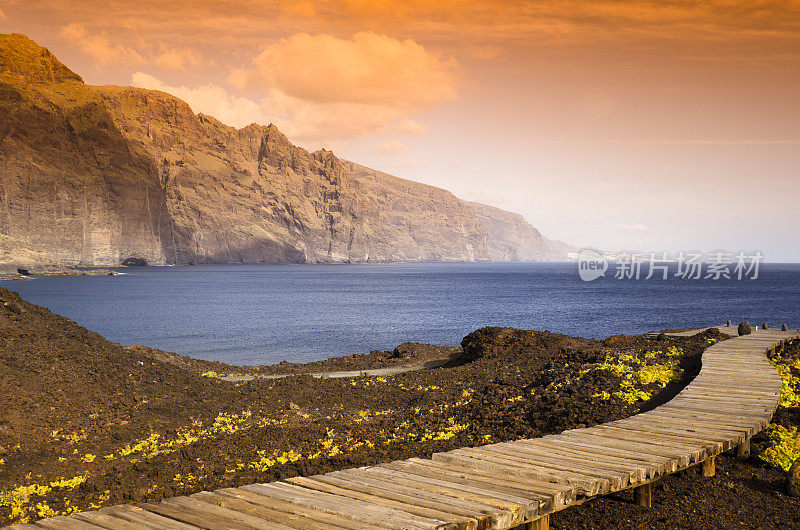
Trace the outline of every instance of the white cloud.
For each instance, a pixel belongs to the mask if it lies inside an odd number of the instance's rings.
[[[117,43],[112,43],[105,32],[94,34],[89,33],[83,25],[76,23],[61,27],[60,33],[67,41],[77,47],[85,54],[91,57],[98,66],[105,66],[114,63],[122,63],[132,65],[140,65],[146,62],[138,51],[130,47]]]
[[[249,66],[231,71],[228,81],[241,90],[265,94],[262,104],[283,123],[289,135],[305,140],[338,139],[380,133],[393,122],[457,96],[456,86],[458,65],[453,59],[444,61],[413,40],[400,40],[384,35],[368,31],[355,34],[351,40],[340,39],[331,35],[297,34],[264,47]],[[425,129],[417,123],[415,128],[406,122],[405,127],[416,135]]]
[[[159,53],[154,57],[153,62],[159,67],[170,70],[186,71],[189,66],[195,67],[201,64],[203,59],[197,52],[189,48],[170,48],[162,45]]]
[[[407,134],[415,136],[419,136],[424,135],[427,131],[426,125],[421,124],[410,118],[404,118],[393,125],[393,131],[400,134]]]
[[[376,149],[377,154],[396,155],[403,154],[408,152],[407,147],[398,140],[389,140],[379,144]]]
[[[223,88],[213,84],[209,84],[194,88],[183,86],[176,87],[167,85],[153,76],[143,72],[137,72],[132,75],[131,84],[136,87],[167,92],[187,102],[194,112],[207,114],[214,117],[227,124],[237,127],[242,127],[254,122],[259,123],[267,123],[269,120],[263,108],[257,103],[249,99],[230,94]]]
[[[416,169],[425,167],[425,162],[420,160],[414,159],[408,159],[399,164],[399,167],[405,168]]]

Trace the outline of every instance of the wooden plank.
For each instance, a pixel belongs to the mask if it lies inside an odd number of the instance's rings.
[[[248,503],[269,511],[261,517],[295,528],[314,529],[323,526],[327,528],[345,528],[355,530],[376,530],[381,527],[331,514],[303,506],[283,501],[238,488],[225,488],[211,493]]]
[[[119,505],[110,507],[100,508],[99,513],[111,515],[115,517],[129,521],[144,527],[162,530],[189,530],[196,529],[197,527],[149,512],[137,506],[127,505]]]
[[[222,517],[204,513],[182,507],[175,506],[163,503],[141,503],[140,506],[150,512],[181,522],[187,523],[202,529],[211,530],[217,529],[240,530],[248,529],[246,525],[240,524]]]
[[[249,528],[267,530],[274,529],[275,525],[260,518],[245,513],[232,510],[215,504],[204,502],[198,498],[184,497],[179,497],[163,500],[162,503],[178,508],[182,508],[197,513],[198,515],[215,517],[228,522],[225,527],[234,528],[234,525]]]
[[[310,529],[319,526],[319,522],[291,514],[284,513],[269,509],[265,507],[236,498],[214,492],[203,491],[190,495],[190,498],[195,499],[224,508],[254,517],[265,523],[269,524],[271,528],[282,529],[292,529],[297,528]]]
[[[592,457],[586,454],[577,455],[573,452],[561,450],[558,445],[552,441],[543,439],[535,439],[531,440],[522,440],[506,444],[522,454],[536,460],[548,460],[556,464],[562,465],[567,468],[582,469],[589,471],[601,472],[608,476],[617,476],[621,480],[617,483],[622,488],[645,479],[649,470],[643,465],[631,465],[602,460],[596,455]]]
[[[101,528],[91,523],[63,516],[57,516],[39,520],[34,523],[38,527],[43,528],[69,530],[98,530]]]
[[[471,475],[465,472],[463,468],[455,466],[451,469],[447,469],[443,466],[431,461],[415,461],[418,459],[410,459],[406,461],[389,464],[385,466],[418,475],[464,485],[471,485],[487,491],[491,491],[505,494],[520,500],[523,506],[527,503],[535,503],[537,512],[548,511],[556,505],[552,496],[547,494],[535,493],[521,489],[513,485],[505,485],[502,479],[490,479],[483,476]]]
[[[549,478],[536,471],[531,472],[530,466],[525,462],[505,459],[500,455],[488,453],[479,453],[470,449],[465,449],[433,454],[432,465],[438,467],[486,477],[519,489],[545,494],[552,497],[555,503],[569,503],[575,500],[579,488],[574,484],[566,480],[563,474],[556,479]],[[584,482],[585,478],[581,478],[577,481]]]
[[[630,474],[630,483],[636,483],[661,474],[664,470],[664,464],[647,462],[623,457],[603,447],[590,447],[586,445],[575,444],[573,440],[568,440],[561,438],[554,438],[541,443],[533,454],[541,454],[544,449],[551,455],[555,455],[559,458],[566,458],[577,459],[583,462],[609,469],[613,469]]]
[[[656,417],[669,416],[682,417],[688,420],[696,420],[716,424],[721,427],[733,430],[741,428],[750,428],[759,424],[766,415],[766,412],[761,412],[757,415],[747,416],[741,415],[737,411],[736,415],[728,414],[724,411],[710,410],[711,411],[689,410],[681,407],[681,404],[677,404],[661,409],[660,407],[652,411],[648,412],[649,417]]]
[[[470,453],[475,453],[476,466],[481,465],[481,462],[490,462],[502,465],[506,469],[523,477],[528,474],[537,479],[562,484],[567,484],[576,488],[582,495],[589,496],[611,492],[611,480],[595,476],[590,476],[573,471],[565,471],[542,465],[534,460],[517,457],[518,451],[505,451],[499,444],[495,446],[482,446],[463,450],[464,456],[474,456]],[[454,454],[459,454],[454,451],[450,452]]]
[[[720,415],[721,413],[710,409],[707,402],[700,402],[700,400],[695,400],[691,397],[687,396],[686,398],[677,401],[673,403],[671,402],[655,409],[661,411],[667,411],[678,410],[711,415],[715,414]],[[754,408],[742,411],[738,414],[742,419],[757,420],[772,412],[768,409],[764,411]]]
[[[512,474],[505,473],[502,467],[492,463],[484,461],[479,465],[470,465],[476,463],[470,459],[466,466],[461,458],[450,463],[439,458],[450,453],[435,453],[433,460],[410,459],[408,461],[433,468],[440,472],[455,473],[467,479],[514,489],[528,497],[533,498],[542,501],[542,507],[559,506],[572,503],[576,497],[576,492],[573,486],[534,479],[520,477]]]
[[[463,454],[468,456],[474,453],[474,458],[483,458],[482,453],[498,454],[509,460],[523,463],[529,469],[535,469],[539,466],[543,469],[548,469],[557,476],[567,477],[568,482],[571,476],[577,476],[579,480],[588,480],[592,483],[600,482],[602,492],[607,493],[621,489],[630,478],[629,473],[622,473],[599,468],[586,463],[582,460],[576,464],[570,462],[566,465],[564,460],[550,457],[545,451],[533,454],[512,447],[507,444],[495,444],[477,448],[473,448],[451,451],[455,454]]]
[[[676,437],[671,438],[656,434],[650,434],[642,432],[634,432],[616,427],[605,425],[599,425],[592,428],[598,432],[616,439],[634,441],[638,441],[652,445],[662,447],[668,450],[675,450],[690,456],[690,463],[696,463],[702,460],[707,453],[707,448],[702,442],[686,440]]]
[[[368,487],[362,487],[345,480],[332,485],[331,480],[324,481],[311,477],[295,477],[284,481],[302,487],[388,507],[412,514],[432,519],[444,521],[455,524],[459,530],[476,530],[478,525],[477,519],[454,513],[446,506],[439,505],[434,508],[427,506],[420,506],[418,499],[412,496],[405,496],[398,494],[387,496],[385,492]]]
[[[644,426],[648,430],[655,432],[662,430],[664,431],[685,432],[694,435],[699,438],[722,442],[726,449],[727,449],[740,442],[747,434],[746,430],[741,431],[735,430],[712,428],[702,425],[687,423],[667,421],[662,418],[652,417],[644,417],[644,415],[639,415],[642,417],[636,416],[610,423],[614,425],[631,425]]]
[[[490,521],[490,517],[502,512],[496,508],[486,504],[470,501],[393,483],[383,478],[377,478],[360,470],[347,470],[316,476],[317,480],[353,488],[371,488],[367,490],[389,498],[396,498],[403,501],[437,509],[448,510],[457,515],[474,518],[485,528],[501,528]]]
[[[569,473],[579,473],[585,476],[601,478],[608,481],[612,492],[626,487],[639,475],[638,471],[620,470],[617,466],[602,464],[595,462],[587,462],[583,459],[562,454],[542,448],[533,451],[515,447],[509,444],[503,444],[502,448],[487,446],[481,450],[501,451],[505,450],[519,458],[527,459],[533,465],[543,466]],[[452,451],[454,454],[467,453],[476,450],[470,449]]]
[[[566,432],[555,437],[542,439],[549,443],[565,447],[565,450],[575,454],[588,455],[587,458],[597,455],[604,460],[647,470],[644,478],[652,478],[656,475],[674,471],[678,466],[678,461],[674,458],[650,453],[648,448],[640,450],[627,444],[623,444],[607,439],[594,439]]]
[[[681,419],[686,421],[699,422],[705,425],[710,425],[714,427],[741,429],[745,429],[752,435],[764,429],[767,424],[765,419],[743,419],[739,420],[730,416],[722,416],[715,414],[705,413],[699,412],[683,411],[679,409],[671,409],[667,410],[658,410],[658,417]]]
[[[94,511],[87,511],[74,514],[71,518],[87,522],[106,529],[109,530],[136,530],[141,528],[141,526],[120,518]]]
[[[697,418],[689,417],[683,418],[657,413],[636,419],[640,422],[659,424],[674,427],[686,427],[698,430],[704,434],[714,433],[730,439],[736,439],[738,444],[743,437],[755,434],[755,427],[741,426],[743,427],[731,426],[729,427],[716,424],[712,422]]]
[[[445,528],[455,530],[457,525],[448,524],[444,521],[424,518],[394,509],[375,504],[356,501],[349,498],[307,489],[284,483],[277,482],[268,484],[256,484],[245,486],[241,488],[285,501],[303,505],[347,518],[396,529],[412,529]]]
[[[675,471],[677,467],[689,465],[690,461],[690,455],[683,451],[675,449],[665,449],[658,445],[650,444],[644,442],[613,438],[612,436],[600,434],[596,432],[581,432],[581,430],[575,430],[573,431],[565,431],[562,435],[596,445],[606,446],[627,451],[634,452],[638,454],[649,454],[665,460],[665,471],[671,473]]]
[[[725,440],[716,438],[712,439],[702,436],[695,431],[691,431],[671,429],[664,427],[638,425],[630,423],[624,423],[610,422],[603,427],[612,427],[630,431],[635,433],[639,433],[662,436],[669,439],[676,439],[687,442],[703,443],[708,451],[717,454],[725,450]]]
[[[452,497],[461,500],[478,502],[495,508],[500,511],[489,516],[489,520],[496,520],[498,525],[502,528],[507,528],[519,524],[525,519],[538,516],[538,503],[526,506],[521,503],[515,502],[511,497],[498,492],[483,490],[479,488],[416,475],[379,466],[361,470],[366,474],[374,476],[393,483],[443,495]]]

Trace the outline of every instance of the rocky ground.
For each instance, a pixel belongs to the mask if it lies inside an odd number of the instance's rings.
[[[141,347],[127,349],[0,288],[0,525],[123,502],[144,501],[222,487],[268,481],[415,456],[429,456],[431,452],[512,439],[538,436],[629,416],[668,400],[698,372],[701,351],[722,336],[713,330],[692,338],[611,337],[601,342],[543,332],[486,327],[467,336],[459,349],[405,344],[394,350],[316,363],[312,366],[259,367],[265,373],[293,372],[300,375],[279,379],[226,383],[210,373],[242,373],[242,368],[205,362]],[[783,472],[767,469],[759,459],[738,463],[722,458],[716,479],[690,478],[690,472],[666,479],[655,491],[655,509],[645,512],[619,498],[599,499],[554,516],[553,524],[563,528],[672,526],[723,527],[727,517],[744,517],[736,514],[746,505],[752,520],[786,528],[794,523],[780,513],[799,514],[796,500],[781,495]],[[445,357],[451,360],[441,368],[375,378],[315,379],[300,372],[381,367]],[[798,422],[790,411],[786,423]],[[752,519],[753,509],[765,516]]]

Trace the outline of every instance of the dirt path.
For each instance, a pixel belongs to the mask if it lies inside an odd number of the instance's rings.
[[[248,375],[224,376],[218,378],[222,380],[234,382],[239,382],[257,379],[278,379],[288,377],[303,375],[310,375],[315,378],[320,379],[329,379],[346,378],[364,376],[386,376],[422,370],[426,370],[441,367],[447,363],[452,359],[442,359],[416,365],[359,370],[325,372],[303,373]]]

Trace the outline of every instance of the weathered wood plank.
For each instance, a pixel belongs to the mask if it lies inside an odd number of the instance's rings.
[[[515,498],[498,492],[483,490],[477,487],[424,477],[379,466],[365,469],[363,471],[391,482],[431,492],[453,497],[458,499],[476,502],[497,508],[499,512],[489,516],[489,520],[496,520],[498,525],[502,528],[508,528],[521,523],[524,520],[538,516],[538,502],[528,504],[517,502]]]
[[[381,527],[331,514],[304,506],[283,501],[238,488],[227,488],[212,492],[232,499],[247,502],[269,511],[265,519],[295,528],[312,529],[321,527],[334,528],[345,528],[353,530],[376,530]]]
[[[35,525],[41,528],[72,530],[98,530],[102,528],[91,523],[65,516],[57,516],[37,521]]]
[[[189,530],[196,529],[197,527],[149,512],[137,506],[127,505],[121,505],[102,508],[97,512],[111,515],[140,525],[144,527],[162,530]]]
[[[90,523],[108,530],[136,530],[141,528],[141,526],[120,518],[94,511],[75,513],[72,518]]]
[[[520,452],[508,448],[502,444],[496,444],[454,451],[450,451],[454,454],[461,454],[475,458],[477,462],[473,465],[481,465],[480,462],[490,462],[499,464],[523,477],[527,472],[536,479],[573,486],[586,497],[611,492],[611,481],[606,478],[584,474],[573,469],[568,471],[547,466],[533,459],[520,456]]]
[[[253,491],[285,501],[305,505],[309,507],[352,519],[390,528],[400,529],[411,528],[415,529],[442,528],[456,529],[456,525],[449,525],[444,521],[425,518],[383,506],[353,500],[349,498],[316,491],[284,483],[277,482],[268,484],[257,484],[245,486],[241,488]]]
[[[490,491],[507,495],[511,498],[520,501],[523,507],[532,502],[538,513],[543,510],[550,511],[555,505],[552,495],[540,493],[535,493],[521,489],[513,485],[505,485],[503,480],[490,479],[484,476],[470,475],[461,468],[455,467],[448,470],[441,466],[431,465],[426,462],[416,462],[414,458],[409,460],[395,463],[394,469],[400,469],[407,472],[425,477],[443,480],[457,484],[474,486],[486,491]]]
[[[358,470],[346,470],[344,471],[315,476],[317,480],[333,484],[360,490],[418,505],[451,512],[455,515],[474,518],[484,527],[494,528],[493,524],[487,523],[490,516],[500,513],[498,509],[489,505],[460,499],[453,497],[409,487],[371,476]]]
[[[263,519],[251,515],[226,508],[213,503],[207,503],[197,498],[189,497],[177,497],[163,500],[162,503],[167,505],[185,509],[203,516],[203,517],[210,516],[225,521],[229,521],[225,524],[232,528],[236,525],[248,528],[267,530],[275,528],[275,525]]]
[[[466,517],[462,514],[458,515],[449,510],[447,506],[440,505],[434,508],[427,506],[420,506],[419,501],[412,497],[405,497],[396,493],[391,498],[374,488],[364,488],[347,481],[340,481],[336,484],[332,484],[331,481],[323,481],[310,477],[296,477],[285,480],[286,482],[310,489],[363,501],[373,504],[390,507],[401,511],[431,519],[452,523],[460,530],[477,530],[477,518]]]
[[[155,514],[181,522],[187,523],[202,529],[210,530],[224,528],[228,530],[243,530],[248,527],[243,524],[239,524],[223,517],[210,514],[203,513],[183,507],[175,506],[163,503],[141,503],[140,506],[144,509]]]

